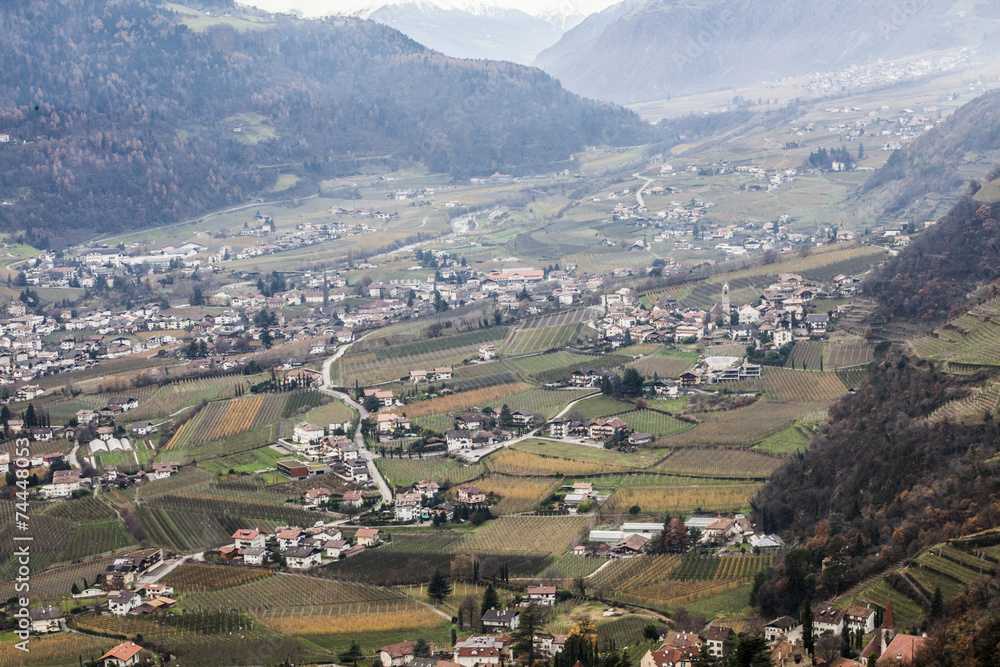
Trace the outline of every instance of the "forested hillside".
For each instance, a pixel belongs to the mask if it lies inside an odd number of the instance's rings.
[[[978,176],[986,170],[982,165],[995,163],[1000,155],[1000,90],[983,95],[962,106],[944,121],[903,148],[892,153],[885,165],[876,170],[861,188],[860,193],[867,198],[881,200],[877,207],[889,215],[922,216],[925,208],[919,204],[928,195],[954,196],[972,175]]]
[[[197,33],[180,24],[179,16],[150,0],[83,0],[43,2],[13,0],[0,4],[3,47],[0,52],[0,132],[12,138],[0,147],[0,198],[13,204],[0,207],[0,229],[47,229],[60,237],[167,223],[269,191],[276,173],[257,166],[280,164],[299,175],[301,191],[329,176],[420,162],[432,170],[462,177],[501,170],[516,173],[554,170],[586,144],[634,144],[669,135],[664,129],[655,130],[625,109],[580,99],[538,70],[505,63],[454,60],[428,50],[390,28],[367,21],[279,21],[266,29],[241,32],[222,25]]]
[[[935,409],[985,379],[985,375],[961,378],[944,373],[929,363],[912,360],[900,345],[889,349],[885,342],[877,354],[873,375],[864,385],[832,406],[829,419],[806,451],[779,468],[756,500],[756,514],[767,530],[786,530],[800,537],[800,544],[770,576],[760,577],[755,587],[755,601],[767,615],[796,611],[805,599],[823,600],[929,546],[950,538],[1000,525],[995,503],[1000,499],[1000,462],[997,458],[1000,427],[992,418],[976,423],[929,423],[923,419]],[[822,568],[826,556],[832,559],[831,567]]]
[[[878,316],[918,319],[927,322],[940,321],[954,317],[965,310],[966,294],[1000,277],[1000,211],[989,205],[978,202],[972,197],[978,192],[979,184],[975,182],[943,219],[917,236],[906,249],[877,268],[864,284],[865,293],[874,297],[879,302]]]

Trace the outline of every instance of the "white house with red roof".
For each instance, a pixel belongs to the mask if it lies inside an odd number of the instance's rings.
[[[138,655],[143,648],[133,642],[125,642],[113,648],[99,658],[105,666],[124,667],[137,664],[139,660]]]
[[[259,529],[239,529],[232,535],[235,545],[238,549],[257,548],[264,548],[266,540],[265,536]]]

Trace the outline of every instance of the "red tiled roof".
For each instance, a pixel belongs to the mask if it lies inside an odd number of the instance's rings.
[[[103,655],[99,660],[103,660],[110,657],[125,661],[129,660],[141,651],[142,647],[132,642],[126,642],[128,643],[123,643],[113,648]]]

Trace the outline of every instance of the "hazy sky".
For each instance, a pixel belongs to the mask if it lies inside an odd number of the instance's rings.
[[[530,15],[541,16],[557,15],[562,16],[585,15],[601,10],[617,2],[619,0],[239,0],[240,4],[257,7],[272,12],[296,11],[307,17],[318,17],[339,14],[359,14],[364,16],[385,5],[421,2],[445,8],[461,9],[487,7],[518,9]]]

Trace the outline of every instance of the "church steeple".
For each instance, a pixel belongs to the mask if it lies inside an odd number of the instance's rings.
[[[888,597],[882,623],[879,629],[879,634],[881,642],[881,648],[880,655],[885,653],[886,649],[896,634],[891,605],[891,596]]]
[[[728,318],[731,312],[730,308],[730,304],[729,287],[728,279],[724,277],[724,282],[722,288],[722,308],[727,319],[727,325],[728,323]]]

